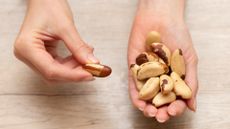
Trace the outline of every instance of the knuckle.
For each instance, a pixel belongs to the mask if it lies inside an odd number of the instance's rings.
[[[20,59],[22,55],[24,50],[22,49],[25,49],[25,44],[29,42],[28,39],[29,38],[19,36],[15,41],[13,47],[13,52],[16,58]]]
[[[66,35],[68,32],[69,34],[69,32],[74,26],[74,24],[70,22],[71,23],[60,24],[60,27],[59,25],[58,29],[60,33],[61,34],[62,34]]]
[[[55,70],[51,67],[49,67],[49,68],[45,70],[44,75],[45,79],[49,81],[51,81],[55,79],[56,75],[56,74]]]

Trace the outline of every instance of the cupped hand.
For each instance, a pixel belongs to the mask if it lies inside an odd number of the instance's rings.
[[[81,67],[83,64],[90,63],[98,63],[99,61],[94,57],[93,52],[93,48],[86,44],[81,38],[74,24],[72,13],[68,4],[66,0],[58,0],[54,1],[48,0],[28,0],[28,6],[26,15],[19,34],[16,40],[14,47],[14,53],[16,57],[25,63],[30,67],[42,75],[46,79],[50,81],[88,81],[94,79],[92,75],[86,71]],[[60,40],[64,42],[65,45],[72,54],[65,58],[60,57],[56,52],[57,44]]]
[[[178,48],[182,49],[182,50],[186,65],[186,76],[185,80],[192,90],[193,95],[191,99],[186,101],[181,100],[177,100],[167,106],[160,107],[158,109],[151,104],[147,103],[144,101],[138,99],[138,92],[136,88],[135,83],[133,80],[131,72],[129,72],[129,91],[131,99],[134,105],[142,111],[143,111],[144,115],[148,117],[154,117],[160,122],[164,122],[168,120],[172,116],[176,116],[180,115],[184,112],[187,107],[193,111],[197,110],[196,109],[196,96],[198,88],[197,71],[197,65],[198,61],[196,53],[194,48],[192,42],[188,29],[186,26],[182,16],[178,15],[178,13],[170,9],[170,7],[164,7],[166,4],[160,9],[164,10],[165,8],[165,13],[154,9],[154,4],[151,8],[150,3],[144,3],[144,4],[140,2],[139,4],[139,8],[136,14],[131,33],[129,42],[128,51],[128,65],[134,64],[136,58],[141,52],[146,51],[145,44],[147,33],[153,30],[157,31],[161,34],[162,42],[168,46],[171,51],[173,51]]]

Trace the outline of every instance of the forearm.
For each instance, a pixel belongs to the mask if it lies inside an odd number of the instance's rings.
[[[184,19],[184,14],[185,0],[139,0],[139,4],[138,9],[144,11],[149,11],[153,14],[151,15],[161,16],[165,16],[182,20]]]

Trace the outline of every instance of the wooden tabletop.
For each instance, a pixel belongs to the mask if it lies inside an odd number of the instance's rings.
[[[167,129],[230,129],[230,27],[230,0],[188,0],[186,4],[186,20],[190,29],[194,44],[199,56],[199,78],[198,109],[196,113],[188,111],[180,117],[174,118],[164,124],[159,124],[153,119],[145,118],[142,113],[133,107],[129,99],[127,81],[127,65],[126,58],[128,37],[137,4],[137,0],[76,0],[71,0],[70,4],[80,33],[86,41],[95,47],[95,53],[97,57],[101,59],[103,63],[113,67],[113,74],[108,79],[98,79],[92,82],[84,83],[75,83],[51,85],[46,84],[43,79],[14,57],[12,50],[13,44],[18,32],[23,19],[26,7],[26,0],[0,0],[0,128],[3,129]],[[66,49],[61,49],[62,52],[66,53]]]

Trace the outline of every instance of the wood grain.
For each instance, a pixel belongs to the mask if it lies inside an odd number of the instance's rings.
[[[186,16],[186,20],[190,29],[194,44],[199,56],[199,83],[198,108],[197,113],[187,112],[180,117],[174,118],[165,124],[159,124],[153,119],[146,118],[137,109],[133,108],[128,96],[126,56],[128,38],[137,3],[137,0],[109,0],[111,1],[99,0],[93,1],[87,0],[77,1],[71,0],[70,3],[75,17],[75,21],[82,36],[85,40],[95,47],[95,54],[101,59],[103,59],[103,64],[107,64],[113,68],[112,76],[107,79],[97,79],[96,81],[87,83],[75,83],[51,85],[46,83],[37,75],[22,63],[14,58],[12,50],[13,43],[17,35],[24,16],[26,4],[24,0],[0,0],[0,100],[0,129],[90,129],[94,128],[107,129],[166,129],[215,129],[219,128],[224,129],[229,129],[230,125],[230,93],[230,50],[230,0],[191,0],[187,1]],[[65,53],[65,49],[61,50]]]

